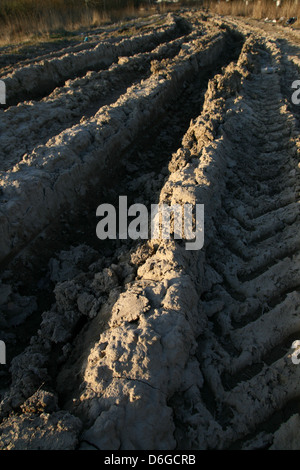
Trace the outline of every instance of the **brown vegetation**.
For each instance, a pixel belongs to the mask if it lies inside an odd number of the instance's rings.
[[[225,15],[249,17],[256,19],[267,19],[272,20],[276,19],[280,23],[284,24],[288,18],[297,17],[297,21],[295,22],[295,26],[300,26],[300,2],[297,0],[280,0],[280,3],[273,0],[235,0],[231,1],[221,0],[218,1],[204,0],[204,6],[213,12],[221,15]]]
[[[294,26],[299,27],[300,23],[300,0],[282,0],[279,6],[275,0],[182,0],[174,4],[161,2],[158,7],[154,0],[0,0],[0,43],[7,44],[18,42],[36,42],[40,40],[65,38],[74,34],[83,28],[95,28],[109,22],[119,21],[125,18],[147,15],[153,13],[159,8],[160,11],[175,9],[181,6],[190,6],[203,7],[212,12],[222,15],[227,15],[249,17],[256,19],[275,19],[283,24],[291,17],[298,17]]]

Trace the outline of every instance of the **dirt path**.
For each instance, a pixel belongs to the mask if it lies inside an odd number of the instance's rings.
[[[292,360],[292,342],[300,339],[299,204],[299,107],[291,102],[291,83],[299,78],[299,50],[295,44],[279,39],[241,21],[185,12],[178,16],[168,15],[155,31],[131,39],[132,50],[123,60],[117,54],[107,68],[73,78],[40,100],[13,106],[1,111],[2,140],[7,146],[1,157],[1,231],[0,338],[7,343],[8,364],[1,367],[0,448],[125,449],[298,449],[300,368]],[[200,251],[186,251],[184,241],[157,239],[145,243],[129,240],[100,242],[96,236],[96,207],[103,202],[117,204],[119,195],[128,195],[128,203],[205,204],[205,244]],[[27,64],[15,69],[24,78]],[[82,69],[75,50],[77,71]],[[12,129],[4,127],[8,117]]]

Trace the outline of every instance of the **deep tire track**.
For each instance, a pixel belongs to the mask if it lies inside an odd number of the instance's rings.
[[[299,240],[299,192],[298,157],[296,141],[298,137],[292,115],[288,111],[281,94],[280,79],[277,73],[267,75],[259,74],[249,83],[243,99],[251,106],[252,121],[246,131],[241,130],[236,136],[225,131],[232,142],[239,144],[230,158],[226,176],[229,190],[223,197],[223,206],[215,218],[216,240],[207,248],[207,261],[214,270],[216,279],[212,290],[202,294],[204,312],[207,308],[211,326],[208,333],[200,337],[198,357],[207,389],[203,391],[203,399],[209,410],[217,412],[215,419],[220,424],[218,448],[226,448],[238,439],[240,448],[248,435],[263,430],[267,435],[268,425],[262,426],[275,413],[287,406],[293,400],[299,399],[299,368],[293,364],[289,355],[293,337],[299,336],[300,245]],[[250,445],[268,447],[274,439],[270,433],[265,441],[261,435]],[[262,61],[262,67],[272,67],[272,62]],[[291,342],[284,351],[281,345],[289,339]]]
[[[41,60],[28,65],[22,65],[16,68],[10,73],[1,77],[6,84],[7,92],[7,105],[11,106],[27,99],[40,99],[46,96],[50,93],[58,86],[63,86],[66,80],[85,75],[86,71],[98,71],[107,68],[115,62],[118,57],[123,56],[130,56],[138,52],[149,52],[162,43],[182,36],[189,30],[189,26],[183,21],[177,18],[173,15],[167,15],[165,26],[155,28],[150,32],[124,39],[118,43],[104,42],[100,42],[95,45],[88,48],[79,48],[79,51],[62,51],[62,55]]]

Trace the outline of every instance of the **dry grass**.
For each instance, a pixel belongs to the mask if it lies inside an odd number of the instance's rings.
[[[92,29],[108,23],[139,16],[146,16],[153,13],[156,8],[149,0],[0,0],[0,45],[23,43],[35,43],[46,40],[54,40],[65,39],[72,36],[82,29]],[[181,4],[207,8],[211,11],[221,15],[242,16],[257,19],[275,19],[297,17],[298,21],[293,26],[300,27],[300,0],[281,0],[281,5],[276,7],[276,0],[181,0]],[[161,12],[170,9],[170,5],[160,4]],[[174,9],[179,8],[180,4],[175,4]]]
[[[276,19],[277,21],[281,19],[281,23],[284,24],[287,19],[293,17],[297,17],[297,21],[293,26],[300,27],[300,0],[281,0],[280,5],[276,6],[276,1],[272,0],[229,0],[231,1],[222,0],[218,1],[204,0],[204,6],[211,11],[221,15],[242,16],[257,19],[265,19],[267,18],[271,20]]]

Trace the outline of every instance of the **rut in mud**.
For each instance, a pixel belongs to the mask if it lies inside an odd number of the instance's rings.
[[[205,333],[198,338],[198,348],[196,353],[204,380],[203,388],[199,396],[199,409],[191,397],[183,400],[184,408],[179,415],[179,434],[185,446],[188,428],[187,423],[201,422],[202,408],[213,416],[210,439],[201,439],[206,433],[193,429],[195,447],[240,448],[282,448],[299,445],[295,438],[299,421],[299,370],[291,360],[291,345],[299,336],[299,289],[300,285],[299,268],[299,147],[298,128],[281,94],[280,77],[275,73],[268,75],[260,74],[247,84],[243,97],[243,106],[248,106],[249,118],[232,129],[224,127],[224,135],[229,139],[234,151],[233,156],[226,155],[227,164],[224,190],[221,206],[213,217],[214,236],[206,251],[206,269],[210,280],[201,295],[201,308],[208,316],[208,325]],[[263,54],[261,61],[261,69],[275,67],[270,58]],[[186,420],[188,408],[195,411]],[[273,435],[283,421],[283,427]],[[177,411],[178,397],[174,404]]]
[[[2,136],[10,161],[2,154],[1,235],[2,282],[0,289],[2,338],[7,342],[9,364],[2,368],[0,448],[127,449],[181,449],[300,448],[297,432],[299,425],[300,368],[291,361],[292,340],[300,339],[299,212],[299,111],[290,101],[289,83],[299,68],[285,43],[253,31],[242,23],[187,12],[165,17],[165,26],[160,26],[129,41],[113,41],[107,68],[74,78],[38,101],[18,104],[1,112],[0,120],[8,119],[13,127]],[[157,239],[146,243],[130,241],[100,243],[95,236],[97,205],[105,201],[117,205],[118,195],[127,195],[129,203],[205,204],[205,245],[200,251],[187,251],[183,241]],[[94,69],[95,56],[107,45],[76,46],[72,60],[64,53],[57,52],[50,69],[60,60],[63,75],[65,64],[72,62],[71,74]],[[2,71],[25,79],[29,66],[43,83],[43,68],[39,59]],[[42,129],[28,139],[23,126],[27,122],[32,133],[37,123]],[[91,65],[82,68],[81,52]]]

